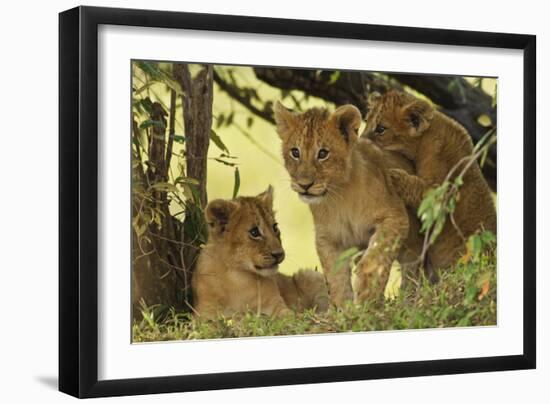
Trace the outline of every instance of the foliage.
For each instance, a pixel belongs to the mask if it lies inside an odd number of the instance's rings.
[[[460,230],[455,223],[453,214],[460,196],[460,188],[464,181],[464,176],[470,168],[480,160],[480,165],[483,166],[490,148],[496,141],[496,131],[492,128],[486,134],[475,146],[471,155],[463,158],[451,169],[442,184],[437,187],[431,189],[427,192],[418,209],[417,214],[421,221],[421,227],[420,231],[425,235],[421,261],[422,261],[430,246],[433,245],[443,228],[447,220],[451,221],[457,231],[461,234]]]
[[[142,305],[143,320],[133,322],[133,342],[265,336],[313,334],[321,333],[416,329],[496,325],[496,250],[494,236],[489,233],[474,235],[470,240],[467,254],[451,269],[441,274],[439,282],[434,285],[424,278],[416,282],[408,282],[397,297],[382,303],[373,301],[358,305],[350,303],[342,309],[331,308],[327,313],[319,314],[310,310],[303,313],[292,314],[284,318],[274,319],[251,312],[229,318],[220,317],[213,321],[195,321],[190,313],[179,313],[174,310],[164,310],[159,306],[149,307]]]
[[[140,297],[181,307],[189,301],[191,296],[190,279],[196,254],[206,237],[201,201],[201,185],[199,180],[188,174],[189,166],[186,152],[188,139],[181,121],[177,116],[183,117],[185,109],[183,100],[192,97],[184,91],[183,81],[174,75],[174,64],[159,63],[144,61],[135,61],[132,65],[132,173],[133,281],[136,286],[133,291],[134,315],[139,314],[137,303]],[[185,240],[181,238],[189,233],[193,234]],[[176,133],[176,125],[182,132]],[[223,146],[221,140],[215,144]],[[189,79],[188,86],[194,82]],[[178,96],[181,100],[178,106]]]

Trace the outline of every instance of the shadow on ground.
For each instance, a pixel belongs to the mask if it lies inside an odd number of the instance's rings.
[[[57,376],[53,376],[49,375],[51,376],[37,376],[36,379],[38,382],[47,387],[53,389],[58,390],[58,380]]]

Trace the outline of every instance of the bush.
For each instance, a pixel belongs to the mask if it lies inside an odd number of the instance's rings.
[[[468,242],[468,248],[466,253],[455,266],[440,274],[440,280],[434,285],[424,278],[417,281],[410,280],[395,298],[382,302],[372,301],[359,305],[350,303],[342,309],[331,308],[327,313],[318,314],[312,311],[293,314],[283,318],[274,319],[250,313],[229,318],[221,317],[213,321],[195,321],[189,313],[179,313],[172,309],[168,310],[160,306],[149,307],[142,305],[143,320],[133,323],[133,342],[244,337],[315,334],[325,333],[415,329],[496,325],[496,252],[494,236],[485,232],[471,237]]]

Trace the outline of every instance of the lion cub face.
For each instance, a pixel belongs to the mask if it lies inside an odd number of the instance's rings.
[[[353,145],[357,142],[357,133],[361,120],[361,115],[358,109],[350,104],[338,108],[331,115],[327,110],[314,108],[300,114],[285,108],[281,103],[277,102],[274,109],[277,126],[277,131],[282,140],[282,148],[285,166],[291,177],[291,187],[304,202],[311,204],[319,203],[332,195],[337,195],[343,184],[348,180],[351,169],[351,153]]]
[[[376,92],[370,94],[368,101],[369,111],[366,118],[367,125],[362,136],[370,139],[379,146],[385,149],[399,152],[413,159],[419,137],[430,127],[434,112],[433,108],[428,102],[416,98],[410,94],[391,91],[383,95]]]
[[[223,200],[219,199],[211,201],[205,209],[206,220],[209,225],[209,237],[208,244],[214,244],[227,250],[230,262],[226,262],[228,268],[237,268],[251,271],[262,276],[274,275],[278,269],[278,265],[284,260],[285,254],[282,247],[280,233],[276,223],[272,207],[273,203],[273,190],[270,185],[266,191],[254,197],[242,197],[232,200]]]

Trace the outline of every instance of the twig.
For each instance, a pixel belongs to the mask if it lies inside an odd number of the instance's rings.
[[[176,92],[173,90],[171,90],[169,118],[169,135],[166,152],[165,163],[166,161],[165,175],[168,180],[169,174],[168,176],[171,162],[173,146],[175,133],[175,125],[176,103]]]

